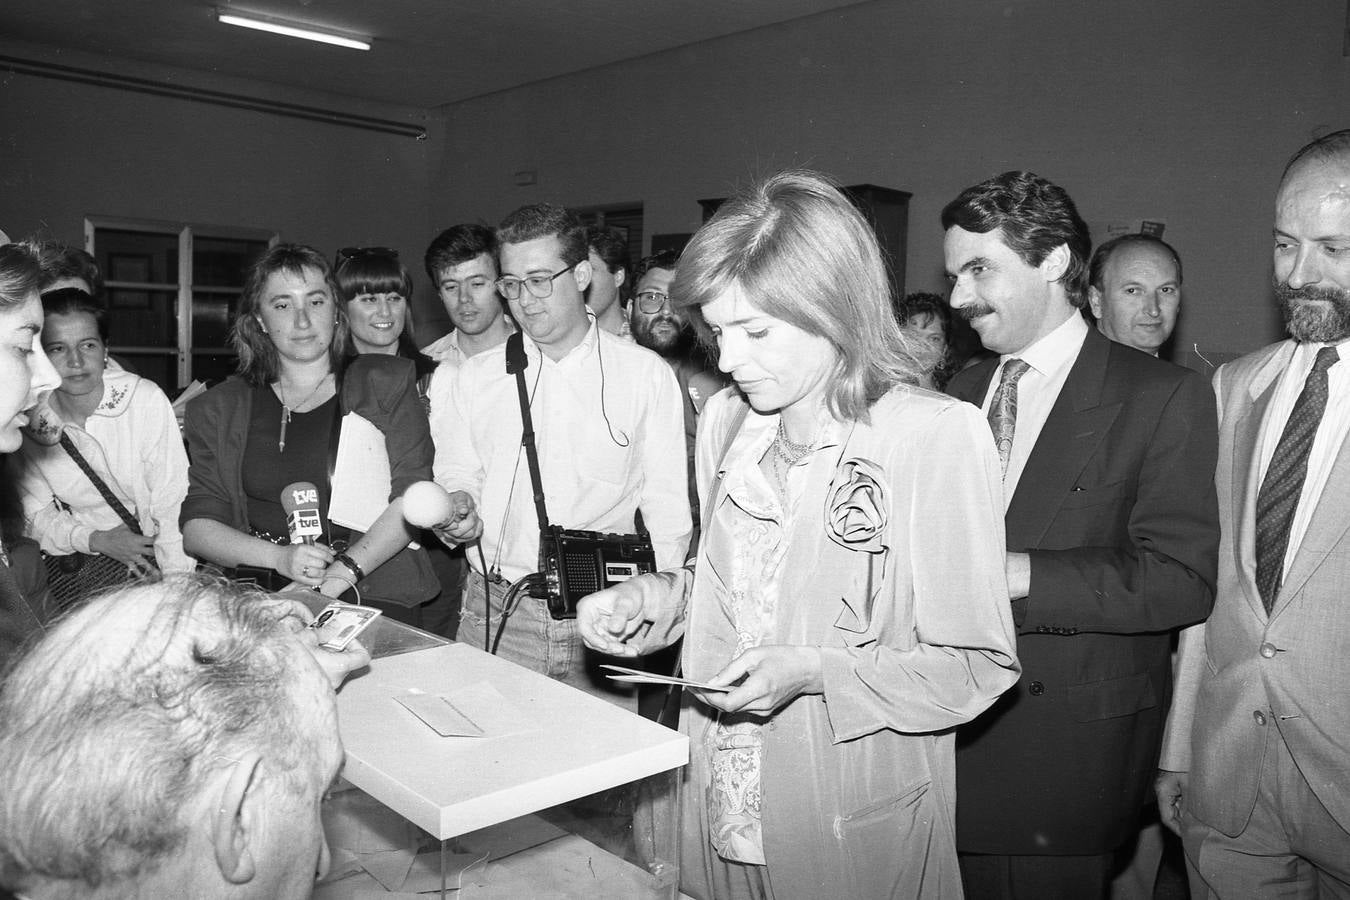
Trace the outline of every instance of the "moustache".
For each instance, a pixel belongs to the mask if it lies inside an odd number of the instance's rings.
[[[1276,283],[1275,288],[1276,297],[1279,301],[1287,306],[1297,302],[1323,301],[1336,306],[1350,305],[1350,293],[1336,288],[1327,287],[1309,286],[1294,288],[1286,283]]]
[[[956,310],[960,316],[969,322],[977,318],[994,313],[994,309],[986,305],[972,305]]]

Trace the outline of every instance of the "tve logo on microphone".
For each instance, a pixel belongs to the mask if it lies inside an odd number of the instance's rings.
[[[286,486],[281,492],[280,501],[287,519],[290,540],[292,544],[300,543],[313,544],[322,533],[322,523],[319,507],[320,503],[319,492],[316,486],[309,482],[297,482]]]
[[[297,507],[309,505],[313,505],[317,506],[319,502],[319,497],[317,488],[310,486],[308,487],[300,487],[288,489],[291,495],[291,503],[293,507]]]

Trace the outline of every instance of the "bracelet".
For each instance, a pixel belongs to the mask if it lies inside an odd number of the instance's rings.
[[[344,552],[337,554],[334,558],[334,562],[340,563],[350,571],[358,582],[364,580],[366,577],[364,570],[352,559],[348,553]]]

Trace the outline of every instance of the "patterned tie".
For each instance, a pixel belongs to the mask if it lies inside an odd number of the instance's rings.
[[[1030,368],[1029,364],[1020,359],[1010,358],[1004,366],[999,384],[989,408],[988,418],[994,437],[1005,477],[1008,466],[1013,442],[1018,401],[1017,396],[1017,384],[1020,379]]]
[[[1257,585],[1268,615],[1272,609],[1282,581],[1284,559],[1287,551],[1290,529],[1306,477],[1309,453],[1326,406],[1328,394],[1328,369],[1340,359],[1335,347],[1324,347],[1319,352],[1281,435],[1258,493],[1256,519]]]

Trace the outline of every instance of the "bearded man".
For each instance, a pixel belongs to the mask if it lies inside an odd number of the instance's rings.
[[[1350,490],[1350,364],[1343,361],[1350,336],[1350,129],[1325,136],[1301,149],[1286,167],[1277,192],[1273,248],[1275,288],[1291,338],[1223,366],[1214,377],[1220,417],[1220,453],[1216,477],[1222,533],[1218,587],[1213,613],[1205,624],[1184,632],[1157,790],[1162,821],[1180,833],[1192,868],[1191,897],[1350,897],[1350,705],[1345,702],[1345,685],[1350,682],[1350,607],[1345,596],[1350,577]]]
[[[707,399],[729,384],[710,364],[698,345],[686,311],[675,306],[668,294],[678,266],[678,253],[667,250],[642,258],[636,270],[636,291],[630,307],[631,332],[636,342],[660,355],[673,369],[680,388],[685,427],[687,462],[691,511],[696,530],[699,522],[698,504],[694,478],[694,451],[698,417]]]

